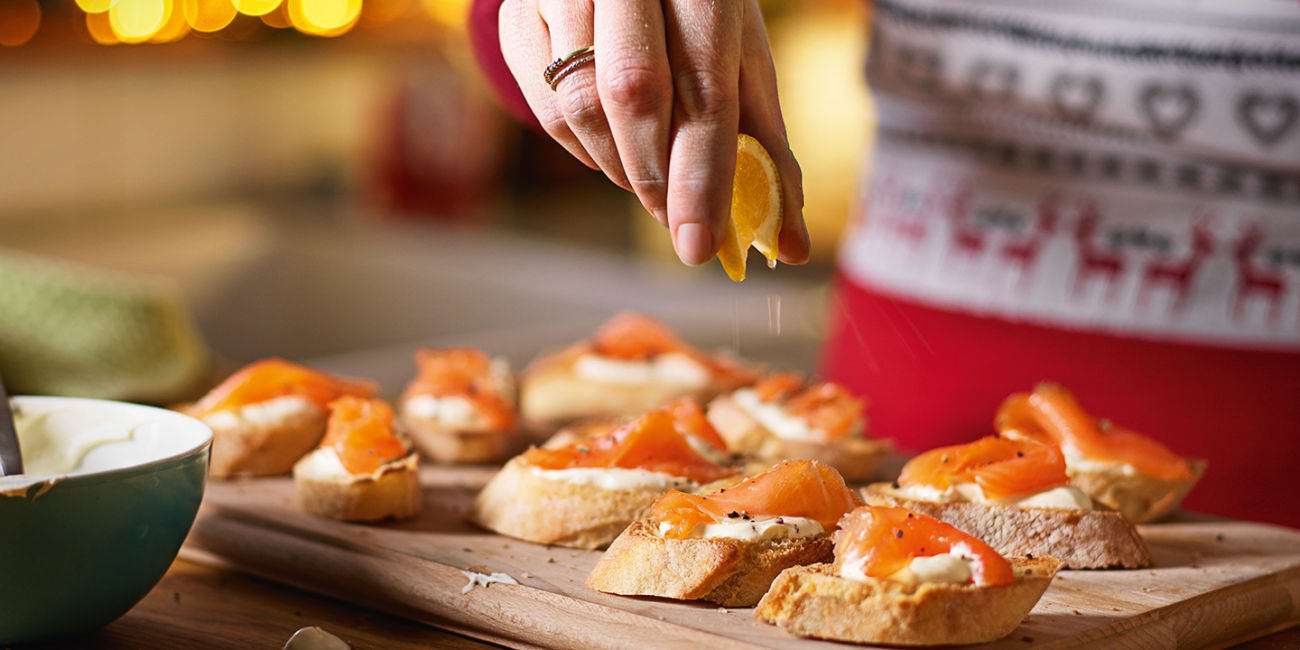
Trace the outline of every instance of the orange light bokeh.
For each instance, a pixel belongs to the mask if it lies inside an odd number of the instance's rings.
[[[0,4],[0,45],[14,47],[21,46],[33,37],[38,30],[41,22],[41,12],[39,4],[34,0],[7,0]]]
[[[196,32],[209,33],[217,32],[230,24],[237,12],[231,0],[183,0],[184,15],[191,28]]]
[[[167,0],[168,12],[165,22],[149,40],[150,43],[166,43],[178,41],[189,33],[191,29],[184,15],[183,7],[181,5],[182,0]]]
[[[108,12],[104,12],[90,13],[86,14],[86,25],[88,33],[95,42],[102,45],[116,45],[120,43],[112,28]]]

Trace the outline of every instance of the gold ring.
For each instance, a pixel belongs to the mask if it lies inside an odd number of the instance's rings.
[[[543,76],[545,81],[554,91],[561,80],[583,65],[594,61],[594,46],[588,46],[577,50],[564,57],[558,58],[547,67]]]

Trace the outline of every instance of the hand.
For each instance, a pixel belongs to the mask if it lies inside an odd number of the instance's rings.
[[[775,74],[765,27],[756,0],[505,0],[499,13],[501,46],[507,64],[544,129],[580,161],[605,173],[615,184],[634,192],[653,217],[670,230],[675,250],[684,263],[695,265],[709,261],[719,248],[730,209],[738,130],[754,136],[768,151],[780,171],[784,201],[779,260],[797,265],[808,260],[809,241],[802,215],[803,197],[801,171],[789,147],[778,99]],[[554,91],[543,79],[543,71],[553,60],[593,44],[596,63],[581,66],[560,81]]]

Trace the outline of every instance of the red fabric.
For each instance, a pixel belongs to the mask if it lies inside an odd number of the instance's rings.
[[[523,95],[505,63],[500,46],[498,14],[503,0],[475,0],[471,8],[468,24],[469,37],[480,68],[507,110],[522,123],[537,131],[541,131],[541,125],[529,108]],[[540,68],[536,73],[540,75],[544,72]]]
[[[1296,461],[1300,453],[1300,354],[1202,347],[1064,330],[943,310],[859,286],[840,275],[836,283],[823,369],[826,376],[867,397],[871,431],[912,452],[971,440],[991,432],[994,410],[1009,393],[1030,389],[1038,380],[1051,379],[1071,389],[1090,412],[1161,440],[1182,455],[1210,460],[1206,475],[1185,501],[1185,507],[1235,518],[1258,520],[1300,527]]]

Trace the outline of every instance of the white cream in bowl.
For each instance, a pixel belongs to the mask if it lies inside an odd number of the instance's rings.
[[[0,477],[0,492],[12,492],[46,479],[97,473],[138,466],[185,455],[198,450],[211,441],[212,431],[199,420],[168,410],[127,403],[88,399],[48,397],[17,397],[11,400],[23,459],[24,474]]]

